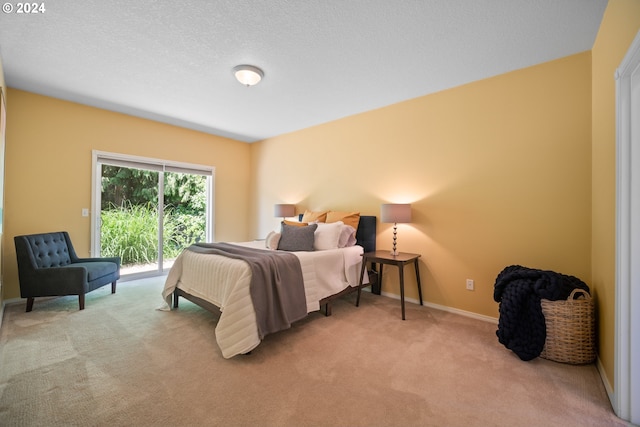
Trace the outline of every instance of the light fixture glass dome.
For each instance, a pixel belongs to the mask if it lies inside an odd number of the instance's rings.
[[[248,65],[239,65],[233,68],[233,73],[238,81],[242,84],[246,86],[251,86],[255,85],[260,82],[264,75],[264,72],[259,68],[254,66]]]

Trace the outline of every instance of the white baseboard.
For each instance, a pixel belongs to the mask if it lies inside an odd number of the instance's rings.
[[[603,366],[599,357],[596,357],[596,367],[599,373],[601,379],[604,386],[610,402],[615,411],[616,405],[616,396],[614,391],[606,375],[605,370]]]
[[[437,304],[426,302],[423,301],[423,305],[432,308],[464,316],[496,324],[498,324],[498,318],[496,318],[476,313],[454,308]],[[387,297],[398,300],[400,300],[400,296],[392,293],[382,292],[381,291],[381,295]],[[405,298],[405,302],[410,302],[415,304],[419,304],[419,300],[411,298]]]

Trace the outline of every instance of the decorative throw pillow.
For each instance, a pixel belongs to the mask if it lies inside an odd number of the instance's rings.
[[[341,222],[335,222],[333,223],[318,223],[315,233],[314,248],[316,250],[326,250],[338,248],[338,242],[341,230],[344,224]]]
[[[356,237],[356,230],[349,225],[344,225],[342,226],[340,235],[338,241],[338,247],[341,248],[354,246],[357,242]]]
[[[327,212],[329,211],[313,211],[305,210],[305,214],[304,212],[302,219],[302,222],[306,222],[309,223],[314,221],[321,222],[326,222]]]
[[[298,226],[293,226],[283,223],[282,226],[281,237],[278,246],[278,250],[291,251],[314,251],[314,233],[318,226],[319,225],[315,224],[300,227]]]
[[[360,212],[346,212],[330,211],[327,213],[326,222],[329,223],[333,222],[342,221],[346,225],[351,225],[356,231],[359,224],[360,216]]]
[[[305,226],[310,225],[306,222],[300,222],[296,221],[284,220],[283,222],[288,225],[295,226]]]
[[[271,231],[267,236],[265,240],[265,244],[266,248],[273,250],[277,250],[278,249],[278,245],[281,237],[281,233],[273,231]]]

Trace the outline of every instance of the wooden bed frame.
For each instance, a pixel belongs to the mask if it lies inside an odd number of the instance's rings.
[[[376,250],[376,216],[361,216],[356,236],[357,244],[363,247],[365,252],[372,252]],[[335,294],[319,300],[321,311],[324,306],[324,313],[327,317],[331,315],[331,302],[336,299],[356,291],[360,288],[364,288],[370,286],[375,289],[378,285],[378,273],[374,270],[368,270],[369,278],[369,283],[359,286],[350,286]],[[221,314],[219,307],[212,303],[190,294],[176,287],[173,293],[173,309],[178,307],[179,297],[182,297],[195,304],[215,314]],[[300,221],[303,215],[299,215]]]

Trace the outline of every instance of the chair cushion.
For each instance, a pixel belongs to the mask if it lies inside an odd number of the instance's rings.
[[[116,273],[117,269],[117,264],[112,262],[81,262],[77,263],[72,263],[69,267],[86,267],[88,275],[87,281],[90,282],[97,279]]]
[[[62,267],[71,263],[68,247],[63,233],[50,233],[27,236],[27,239],[34,255],[37,268]]]

